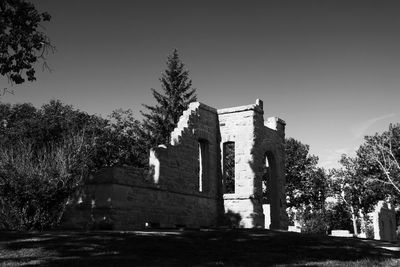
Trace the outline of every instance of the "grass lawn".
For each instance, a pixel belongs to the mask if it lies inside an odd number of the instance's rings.
[[[72,232],[67,231],[51,232],[29,232],[25,233],[13,232],[0,232],[0,266],[30,266],[34,265],[47,266],[198,266],[336,266],[400,266],[400,252],[381,248],[384,247],[397,248],[397,244],[349,238],[326,237],[285,232],[262,230],[210,230],[206,231],[196,230],[177,231],[167,230],[156,231],[108,232]]]

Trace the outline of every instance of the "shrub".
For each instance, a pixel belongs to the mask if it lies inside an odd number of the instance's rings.
[[[302,228],[302,232],[307,233],[318,234],[322,234],[327,235],[328,225],[326,221],[326,217],[323,211],[317,210],[319,211],[309,212],[305,212],[303,215]]]
[[[326,219],[328,223],[329,232],[332,230],[339,229],[344,230],[348,230],[351,232],[355,231],[353,229],[351,215],[347,207],[344,203],[338,203],[326,212]]]
[[[366,232],[366,238],[373,239],[374,239],[374,229],[373,224],[370,223],[366,225],[365,234]]]
[[[1,145],[0,150],[0,227],[13,230],[41,230],[51,228],[55,226],[59,223],[64,211],[66,203],[80,185],[83,178],[88,172],[89,153],[90,154],[89,146],[82,135],[76,135],[58,143],[51,143],[39,149],[33,149],[32,144],[22,141],[12,145]]]

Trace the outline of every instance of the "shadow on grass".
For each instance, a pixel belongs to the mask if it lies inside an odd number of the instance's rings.
[[[303,235],[295,233],[261,230],[245,230],[237,229],[232,230],[154,231],[110,232],[53,232],[31,233],[0,232],[0,264],[13,266],[28,265],[55,266],[144,266],[232,266],[265,266],[277,264],[302,264],[329,261],[359,261],[367,259],[375,262],[384,261],[391,258],[400,258],[400,252],[386,250],[376,247],[377,243],[371,243],[351,238],[340,238]]]

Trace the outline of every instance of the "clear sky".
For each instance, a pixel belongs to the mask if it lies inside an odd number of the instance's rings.
[[[38,81],[11,87],[16,93],[3,96],[1,100],[12,103],[30,102],[39,107],[51,99],[59,99],[91,114],[96,113],[105,117],[117,108],[131,108],[138,118],[142,103],[155,104],[150,88],[161,89],[158,79],[165,68],[166,57],[176,47],[189,72],[200,101],[216,108],[221,108],[254,103],[257,98],[264,100],[265,117],[278,116],[287,122],[287,135],[310,145],[312,153],[320,157],[320,166],[334,167],[341,153],[352,154],[361,143],[364,135],[384,131],[390,122],[400,122],[400,1],[305,0],[283,1],[204,1],[172,0],[166,1],[78,0],[33,0],[39,10],[50,12],[52,20],[44,25],[57,51],[47,57],[53,72],[38,71]],[[5,78],[1,76],[0,88],[10,87]]]

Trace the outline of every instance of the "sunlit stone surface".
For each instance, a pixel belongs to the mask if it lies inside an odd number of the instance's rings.
[[[171,134],[171,142],[151,150],[149,159],[150,171],[130,167],[105,168],[93,175],[86,181],[85,185],[76,201],[71,203],[64,219],[64,227],[83,228],[130,229],[156,227],[207,227],[228,226],[233,227],[287,229],[287,216],[285,211],[284,146],[285,122],[275,116],[264,121],[263,101],[257,100],[255,104],[218,110],[198,102],[192,103],[182,115],[177,126]],[[222,167],[224,162],[223,145],[227,142],[234,142],[234,191],[224,195],[224,180]],[[262,200],[262,178],[268,167],[269,178],[267,188],[267,201]],[[263,204],[269,207],[269,211],[263,212]]]

